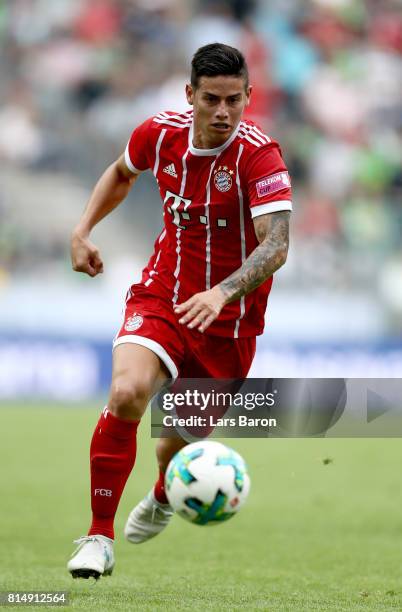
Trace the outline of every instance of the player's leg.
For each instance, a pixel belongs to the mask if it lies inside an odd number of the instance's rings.
[[[161,387],[168,377],[168,372],[156,354],[147,348],[137,344],[125,343],[114,348],[112,380],[109,401],[96,426],[91,445],[91,492],[93,519],[89,534],[100,533],[113,539],[113,519],[126,481],[134,465],[136,454],[136,432],[141,418],[153,394]],[[105,491],[108,493],[103,495],[98,492]]]
[[[74,577],[88,577],[111,573],[114,563],[112,546],[114,535],[113,522],[122,493],[128,477],[134,465],[136,454],[136,431],[141,418],[151,397],[163,384],[169,376],[168,371],[156,354],[144,346],[126,343],[115,347],[113,358],[113,366],[112,381],[109,401],[97,424],[93,435],[90,449],[92,522],[88,535],[78,541],[79,547],[67,567]]]
[[[161,438],[158,442],[156,450],[159,468],[159,477],[153,488],[149,492],[142,501],[137,504],[130,514],[127,520],[124,531],[125,536],[128,541],[135,544],[139,544],[149,540],[159,534],[168,524],[173,514],[173,511],[165,494],[164,479],[165,472],[168,464],[173,455],[186,445],[186,441],[179,437],[175,438]]]
[[[163,504],[167,504],[168,502],[165,491],[165,473],[168,465],[173,456],[181,449],[189,443],[179,436],[177,437],[168,437],[159,439],[156,448],[156,453],[159,470],[159,477],[154,486],[154,495],[157,501]]]

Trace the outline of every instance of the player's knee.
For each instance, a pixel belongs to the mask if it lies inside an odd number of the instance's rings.
[[[152,393],[150,385],[143,381],[135,381],[124,379],[118,379],[112,383],[110,398],[108,405],[108,409],[116,416],[122,418],[127,418],[140,419],[143,415]]]

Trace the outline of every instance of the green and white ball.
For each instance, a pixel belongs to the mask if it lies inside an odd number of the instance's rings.
[[[168,466],[165,477],[165,490],[170,504],[181,517],[197,525],[213,525],[227,520],[234,516],[245,503],[250,489],[250,480],[245,462],[237,452],[221,443],[213,441],[202,441],[187,445],[173,457]]]

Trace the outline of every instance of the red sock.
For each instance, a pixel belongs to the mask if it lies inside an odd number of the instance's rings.
[[[154,495],[156,499],[159,503],[166,504],[170,503],[169,502],[166,495],[165,490],[165,473],[160,470],[159,473],[159,478],[157,482],[155,483],[154,488]]]
[[[136,451],[136,434],[139,421],[124,420],[115,416],[105,408],[97,424],[93,435],[90,450],[92,523],[88,535],[100,534],[114,539],[114,531],[113,524],[118,505],[125,485],[135,463]]]

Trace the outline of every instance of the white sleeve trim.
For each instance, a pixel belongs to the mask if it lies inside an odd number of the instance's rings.
[[[292,202],[289,200],[281,200],[279,201],[275,201],[256,206],[250,208],[252,217],[253,218],[264,214],[289,210],[287,211],[292,211]]]
[[[132,172],[136,174],[138,174],[142,172],[142,171],[138,169],[132,164],[129,153],[129,145],[127,144],[125,151],[125,162],[128,169]]]
[[[113,345],[113,349],[117,346],[121,344],[130,343],[137,344],[143,346],[147,348],[157,355],[168,369],[174,381],[178,376],[178,370],[173,360],[166,351],[160,344],[155,341],[148,338],[136,335],[124,335],[126,336],[121,336],[114,341]]]

